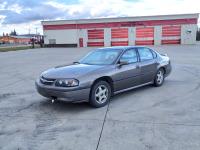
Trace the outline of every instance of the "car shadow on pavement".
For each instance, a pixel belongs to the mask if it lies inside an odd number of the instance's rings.
[[[55,111],[64,112],[81,112],[92,109],[96,109],[89,105],[89,103],[85,102],[76,103],[61,101],[58,100],[53,103],[52,103],[50,99],[44,98],[43,98],[39,104],[41,108],[51,109]],[[112,104],[112,101],[123,99],[132,95],[138,92],[144,92],[149,89],[151,88],[155,88],[151,85],[148,85],[146,86],[131,90],[115,95],[112,97],[111,102]]]
[[[53,104],[50,99],[43,98],[45,99],[42,99],[39,105],[40,110],[41,109],[50,110],[60,113],[81,113],[88,110],[92,108],[92,107],[89,106],[86,102],[78,103],[73,103],[62,101],[55,101]]]
[[[44,98],[42,98],[40,104],[39,104],[40,109],[47,109],[55,111],[61,113],[80,113],[85,111],[89,111],[95,109],[88,104],[90,103],[84,102],[76,103],[61,101],[58,100],[53,103],[52,103],[50,99]],[[151,90],[153,88],[157,88],[152,85],[148,85],[143,87],[142,87],[131,90],[115,95],[111,98],[111,103],[114,102],[114,103],[120,100],[123,102],[122,98],[123,99],[125,99],[137,93],[141,93],[142,94],[143,92],[147,92],[147,90]],[[168,81],[163,85],[164,87],[167,83],[168,85]],[[101,109],[100,107],[99,109]]]

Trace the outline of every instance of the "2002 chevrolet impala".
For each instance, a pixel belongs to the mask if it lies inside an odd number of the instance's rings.
[[[96,107],[100,107],[105,106],[113,95],[132,89],[150,84],[153,84],[158,87],[162,85],[164,81],[165,77],[169,75],[171,71],[170,59],[165,55],[160,54],[152,49],[145,47],[128,46],[126,47],[116,47],[100,48],[93,51],[88,54],[79,61],[74,63],[70,65],[57,67],[44,71],[36,82],[36,86],[37,90],[42,96],[56,100],[62,100],[74,102],[83,101],[89,102],[92,106]]]

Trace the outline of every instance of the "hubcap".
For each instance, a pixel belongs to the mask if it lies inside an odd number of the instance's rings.
[[[164,77],[163,78],[163,73],[160,69],[160,71],[158,71],[157,76],[157,82],[158,84],[162,84]]]
[[[105,85],[102,85],[98,86],[98,87],[95,91],[95,98],[96,102],[98,102],[100,104],[105,103],[107,101],[108,97],[108,89]]]

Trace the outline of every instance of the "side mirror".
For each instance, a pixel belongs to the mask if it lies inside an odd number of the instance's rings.
[[[126,61],[119,61],[118,64],[119,68],[120,67],[124,65],[128,65],[128,62]]]

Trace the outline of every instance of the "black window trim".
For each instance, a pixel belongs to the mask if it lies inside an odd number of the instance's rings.
[[[148,48],[151,52],[153,56],[154,59],[157,58],[157,54],[155,51],[149,48]],[[155,58],[153,53],[155,53],[156,55],[156,56]]]

